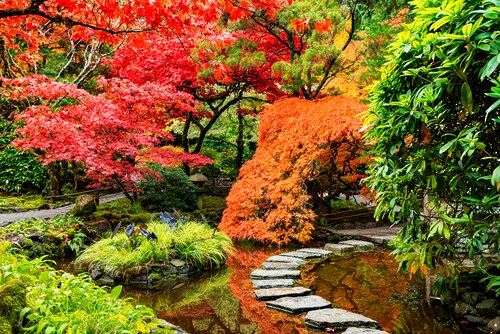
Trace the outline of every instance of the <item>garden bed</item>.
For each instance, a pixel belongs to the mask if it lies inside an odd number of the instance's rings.
[[[188,275],[201,271],[210,271],[221,267],[226,263],[227,255],[233,247],[230,239],[222,233],[212,228],[205,223],[189,221],[184,217],[175,218],[169,215],[169,219],[163,216],[163,221],[154,221],[148,224],[142,224],[137,227],[133,224],[127,226],[124,232],[117,233],[112,237],[100,240],[81,253],[74,263],[86,266],[92,277],[98,284],[111,285],[121,284],[145,288],[173,288],[177,285],[186,282]]]

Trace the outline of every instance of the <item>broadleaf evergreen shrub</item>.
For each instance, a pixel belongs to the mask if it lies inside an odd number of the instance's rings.
[[[145,179],[138,184],[142,192],[140,199],[141,206],[146,210],[155,211],[171,211],[175,210],[182,211],[190,211],[197,208],[197,201],[196,186],[190,181],[188,176],[180,168],[169,168],[155,165],[150,168],[159,175],[147,174]]]

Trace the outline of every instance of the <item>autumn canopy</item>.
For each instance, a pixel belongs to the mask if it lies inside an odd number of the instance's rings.
[[[341,96],[334,96],[315,101],[308,101],[295,98],[282,100],[265,109],[261,120],[258,147],[254,157],[242,167],[240,174],[227,199],[227,207],[219,228],[235,239],[256,239],[268,243],[285,244],[292,241],[305,242],[310,239],[316,215],[312,208],[313,200],[326,190],[334,192],[356,184],[360,176],[355,168],[364,161],[358,158],[362,145],[359,131],[361,123],[356,115],[368,108],[352,98]],[[324,170],[331,171],[324,174]]]

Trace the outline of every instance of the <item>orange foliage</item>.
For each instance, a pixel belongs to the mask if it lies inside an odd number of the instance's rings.
[[[219,228],[235,239],[256,239],[267,243],[286,244],[294,240],[304,243],[310,240],[316,215],[312,208],[312,200],[321,189],[320,184],[325,178],[338,189],[347,184],[356,183],[359,176],[353,169],[363,162],[359,157],[358,148],[362,146],[359,130],[362,124],[356,115],[368,108],[352,98],[343,96],[334,96],[315,101],[308,101],[295,98],[282,100],[265,109],[261,120],[258,147],[253,159],[249,161],[241,168],[239,178],[233,187],[227,199],[228,207],[225,211]],[[325,165],[329,167],[325,174]]]

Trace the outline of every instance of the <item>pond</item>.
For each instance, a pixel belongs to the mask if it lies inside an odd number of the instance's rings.
[[[473,333],[460,328],[442,308],[430,307],[425,300],[425,284],[423,279],[409,280],[408,276],[397,273],[397,264],[386,250],[378,249],[373,251],[342,256],[334,256],[322,261],[309,262],[302,268],[302,278],[298,284],[312,289],[314,294],[331,301],[334,306],[364,315],[379,322],[383,329],[391,333],[438,334]],[[127,290],[126,295],[134,298],[136,303],[144,304],[156,310],[159,317],[181,327],[191,334],[271,334],[322,333],[305,327],[303,315],[290,316],[280,312],[267,309],[264,302],[257,301],[252,294],[253,289],[249,275],[268,257],[281,251],[276,250],[261,250],[238,247],[228,262],[229,267],[214,274],[204,274],[199,280],[180,284],[178,288],[170,291],[141,291]]]

